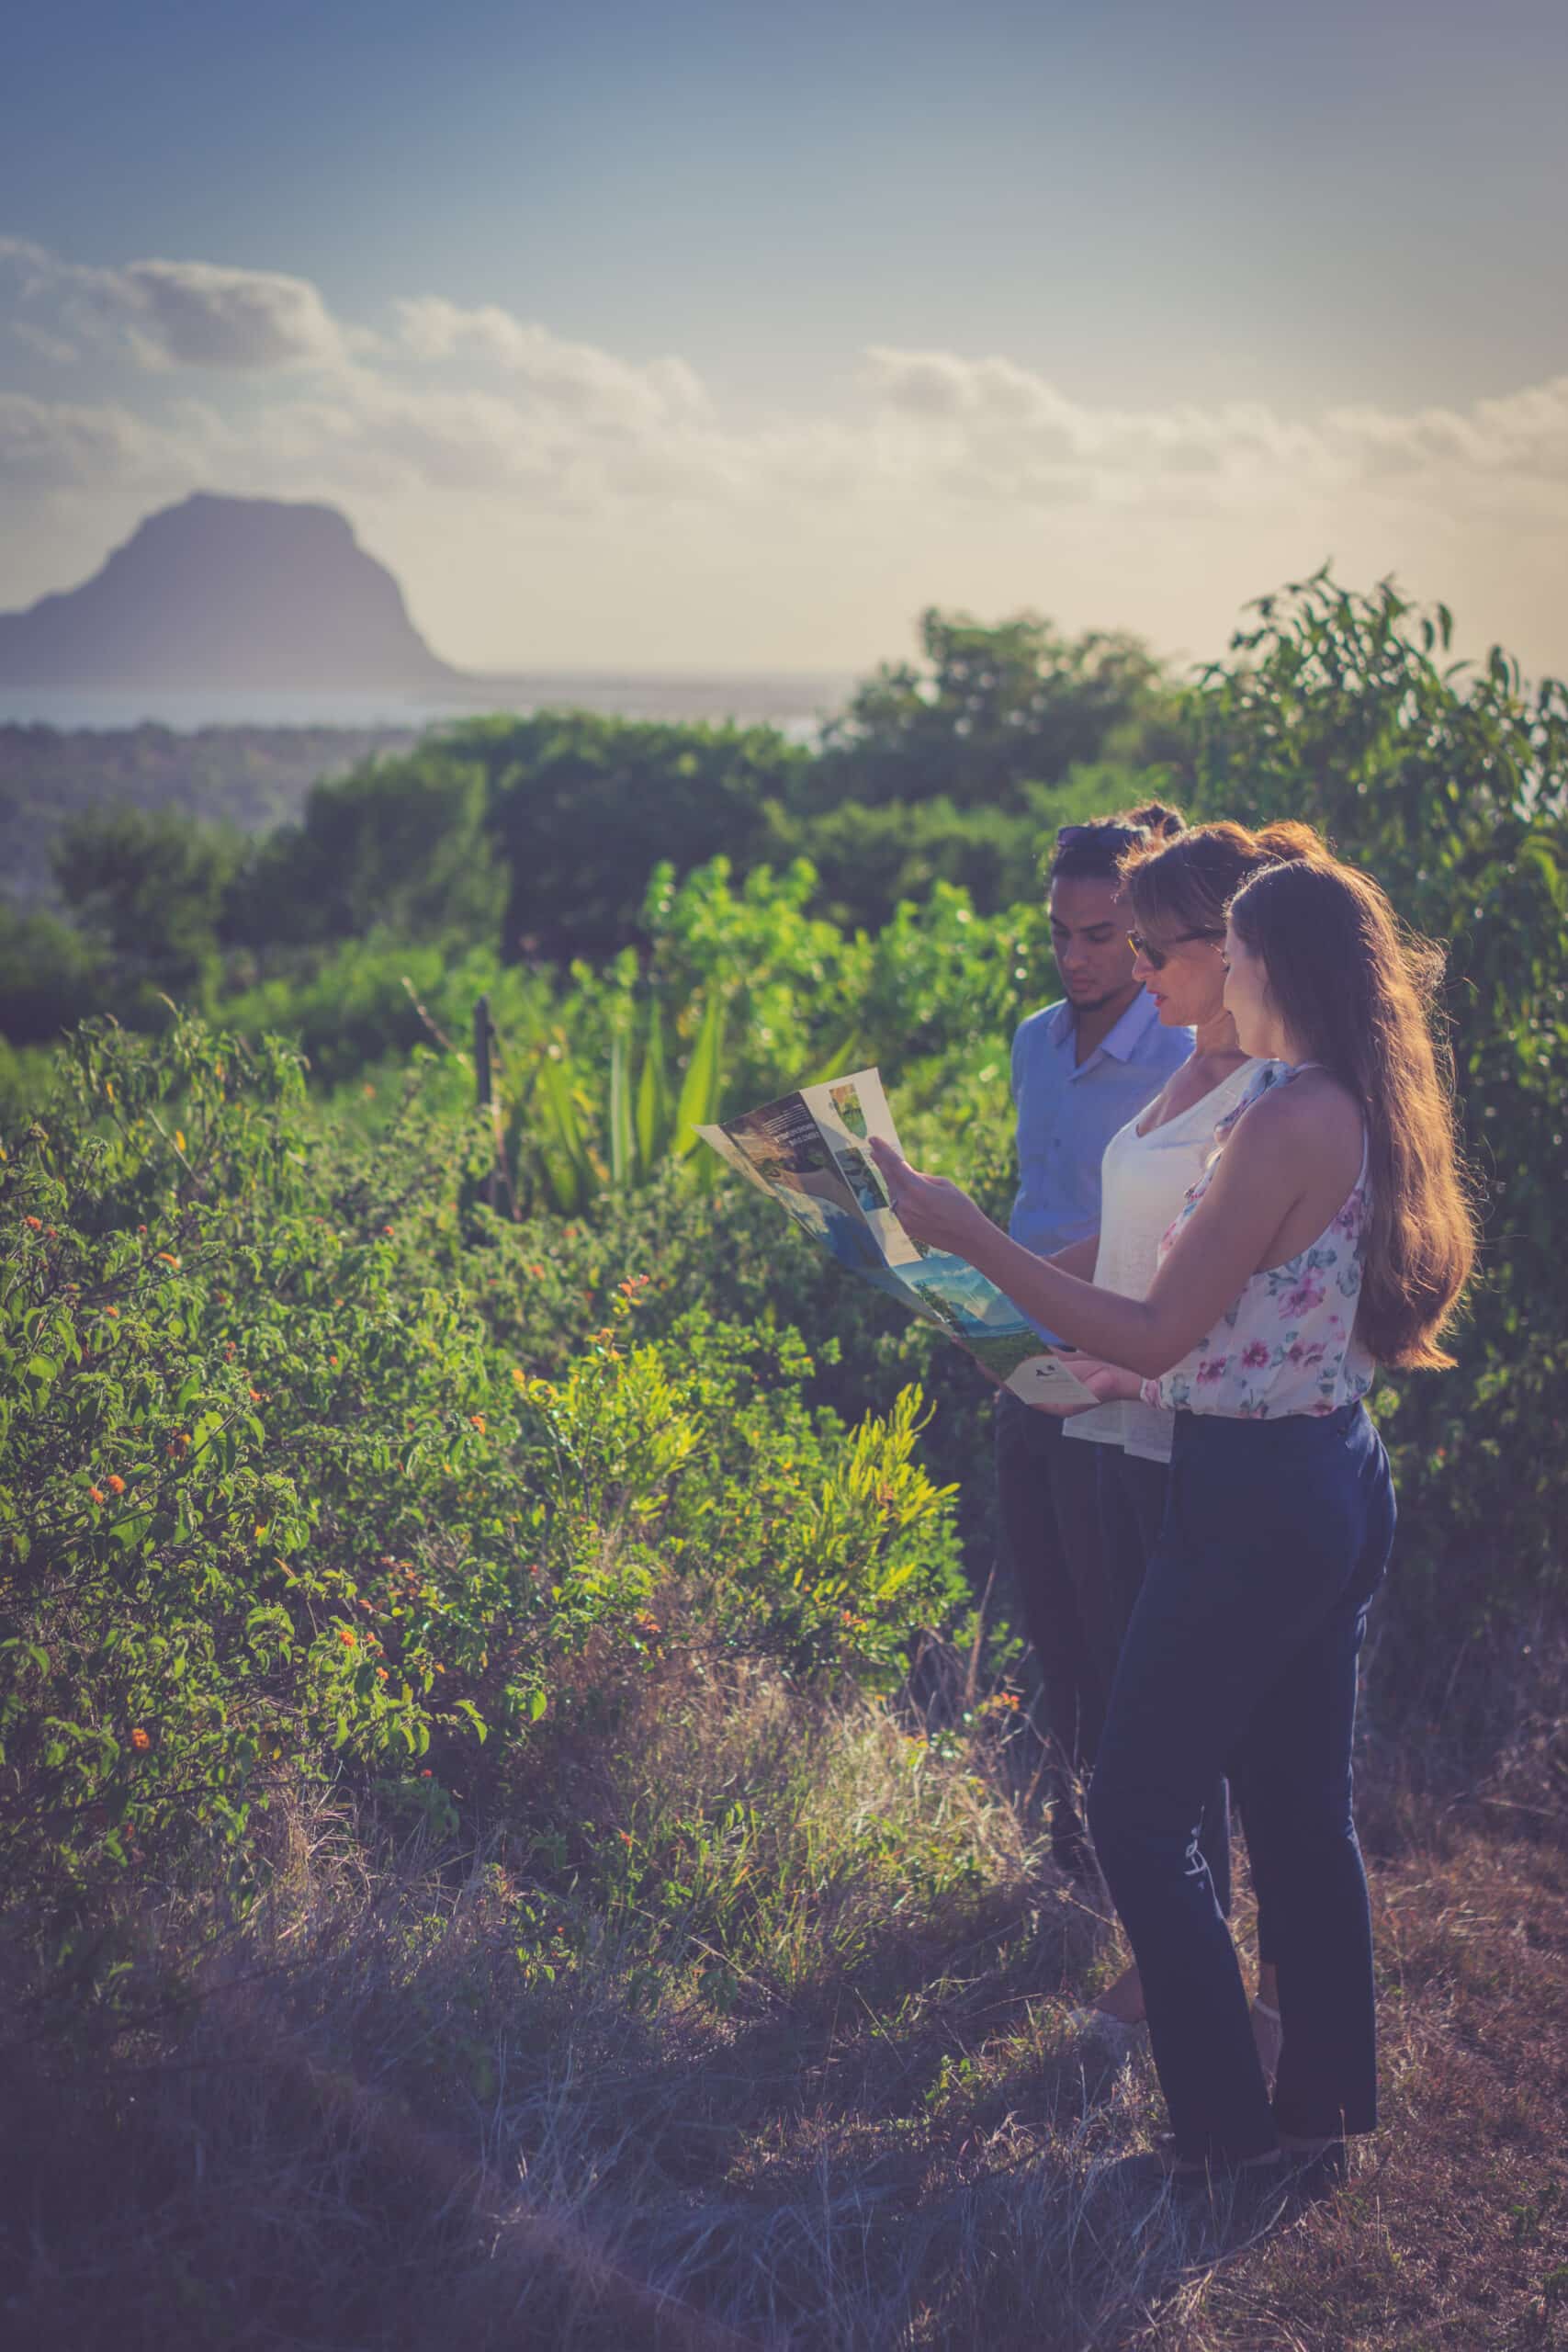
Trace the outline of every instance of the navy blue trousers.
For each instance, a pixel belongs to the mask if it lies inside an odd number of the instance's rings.
[[[1141,1972],[1153,2051],[1180,2158],[1233,2161],[1272,2150],[1280,2132],[1310,2137],[1372,2130],[1377,2118],[1374,1996],[1369,1901],[1350,1804],[1357,1669],[1368,1603],[1385,1572],[1395,1510],[1386,1454],[1361,1405],[1325,1415],[1249,1420],[1179,1413],[1166,1517],[1134,1606],[1110,1699],[1088,1806],[1096,1850]],[[1254,1882],[1269,1917],[1284,2043],[1271,2108],[1260,2069],[1236,1957],[1198,1840],[1204,1804],[1219,1776],[1229,1777],[1246,1823]]]
[[[1053,1845],[1058,1859],[1070,1868],[1088,1846],[1075,1795],[1097,1751],[1108,1685],[1101,1678],[1101,1660],[1115,1657],[1115,1638],[1100,1621],[1107,1607],[1107,1589],[1101,1567],[1096,1446],[1065,1441],[1063,1420],[1031,1408],[1004,1388],[997,1397],[994,1427],[998,1503],[1003,1552],[1042,1683],[1033,1713],[1047,1751]]]
[[[1097,1660],[1105,1694],[1113,1687],[1117,1663],[1151,1556],[1163,1527],[1168,1495],[1169,1473],[1166,1464],[1127,1454],[1120,1446],[1096,1445],[1105,1602],[1098,1620],[1103,1652]],[[1228,1783],[1222,1778],[1211,1792],[1204,1807],[1198,1838],[1222,1913],[1229,1917],[1232,1898],[1231,1826]],[[1259,1940],[1259,1958],[1271,1958]]]

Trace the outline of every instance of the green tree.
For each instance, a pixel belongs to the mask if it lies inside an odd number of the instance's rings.
[[[916,802],[942,795],[960,808],[1021,808],[1029,785],[1060,783],[1077,764],[1111,760],[1145,764],[1174,753],[1170,697],[1160,667],[1139,639],[1122,633],[1089,632],[1075,639],[1062,637],[1049,621],[1027,613],[992,626],[932,607],[920,617],[922,664],[883,664],[853,695],[846,711],[826,729],[823,756],[807,783],[807,804]]]
[[[84,1018],[98,1001],[101,979],[97,957],[83,934],[54,915],[0,905],[0,1034],[15,1046],[49,1041]]]
[[[767,805],[787,798],[809,755],[773,728],[626,722],[582,712],[553,711],[519,720],[494,719],[466,726],[453,739],[468,754],[483,762],[491,781],[494,823],[507,860],[510,881],[504,921],[505,954],[604,960],[637,936],[639,912],[651,871],[662,860],[683,873],[719,854],[743,868],[767,854]]]
[[[488,785],[483,766],[437,741],[399,758],[364,762],[347,775],[312,787],[300,825],[276,832],[251,858],[232,899],[228,930],[234,940],[259,946],[276,939],[312,942],[362,937],[378,928],[414,939],[457,932],[477,939],[494,935],[506,891],[506,876],[488,826]]]
[[[116,994],[132,1000],[149,990],[187,994],[205,990],[214,972],[224,899],[239,863],[240,843],[229,831],[201,824],[169,810],[100,808],[74,816],[62,829],[51,852],[56,882],[84,936],[111,960]]]

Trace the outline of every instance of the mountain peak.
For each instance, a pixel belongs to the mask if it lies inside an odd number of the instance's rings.
[[[346,517],[328,505],[197,492],[145,518],[93,577],[76,589],[44,597],[24,612],[0,616],[0,682],[35,686],[249,689],[426,688],[457,682],[460,674],[434,655],[413,627],[395,576],[361,548]]]

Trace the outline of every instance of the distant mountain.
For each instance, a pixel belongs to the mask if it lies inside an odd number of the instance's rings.
[[[360,687],[426,689],[464,684],[463,674],[436,658],[412,626],[394,575],[361,549],[345,517],[328,506],[199,493],[150,516],[90,580],[76,589],[46,596],[24,612],[0,615],[0,684],[33,686],[326,690]]]

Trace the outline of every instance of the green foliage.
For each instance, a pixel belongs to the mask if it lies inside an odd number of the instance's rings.
[[[1075,769],[1060,786],[1023,785],[1021,809],[985,806],[961,809],[945,792],[914,802],[894,800],[870,805],[852,799],[818,810],[770,811],[773,854],[779,863],[807,857],[818,875],[813,904],[844,929],[881,930],[901,901],[921,902],[940,881],[965,890],[977,911],[988,915],[1043,896],[1044,865],[1056,827],[1146,799],[1170,788],[1165,771],[1097,766]]]
[[[17,1047],[55,1040],[100,1003],[107,981],[101,955],[81,932],[44,910],[23,910],[0,903],[0,1003],[5,1009],[5,1035]]]
[[[62,730],[38,724],[0,726],[0,887],[22,902],[47,900],[54,886],[51,862],[58,831],[70,819],[104,807],[174,813],[194,822],[228,824],[246,835],[262,834],[298,817],[310,788],[320,779],[379,752],[409,749],[415,739],[410,729],[213,726],[186,732],[152,722],[130,729]]]
[[[842,801],[918,803],[940,794],[962,809],[1015,809],[1027,805],[1027,786],[1060,784],[1078,764],[1107,761],[1142,765],[1171,757],[1176,748],[1168,689],[1158,665],[1139,640],[1122,634],[1090,632],[1074,641],[1059,636],[1050,623],[1028,613],[994,626],[931,607],[920,617],[923,666],[885,663],[853,695],[846,712],[826,729],[823,758],[807,782],[803,803],[813,810]]]
[[[490,835],[488,787],[484,768],[438,741],[396,760],[367,761],[342,779],[318,784],[309,796],[300,825],[281,830],[253,854],[231,898],[227,929],[231,939],[255,946],[281,940],[317,942],[360,938],[378,930],[409,940],[459,933],[478,941],[495,937],[508,885]]]
[[[252,1814],[300,1775],[421,1791],[463,1777],[511,1771],[533,1729],[574,1702],[569,1668],[596,1643],[633,1661],[679,1639],[774,1655],[795,1669],[889,1677],[914,1627],[948,1614],[960,1592],[951,1503],[914,1462],[917,1396],[854,1429],[798,1395],[812,1363],[792,1330],[770,1322],[741,1329],[694,1306],[645,1341],[635,1331],[649,1279],[625,1267],[586,1291],[592,1311],[563,1351],[560,1274],[530,1231],[483,1221],[484,1249],[466,1244],[459,1194],[485,1165],[482,1124],[429,1110],[413,1091],[389,1130],[370,1143],[312,1118],[296,1056],[180,1020],[155,1044],[90,1025],[75,1035],[62,1086],[0,1165],[0,1880],[62,1929],[89,1915],[96,1889],[133,1862],[249,1883]],[[692,1630],[664,1632],[650,1605],[664,1595]]]
[[[820,820],[833,882],[806,855],[766,864],[759,845],[802,841],[818,768],[767,731],[640,729],[557,716],[464,728],[435,752],[324,791],[279,855],[315,858],[315,945],[257,947],[219,1047],[182,1023],[156,1048],[90,1028],[76,1040],[76,1094],[41,1110],[36,1068],[0,1062],[11,1143],[6,1340],[17,1398],[5,1452],[12,1527],[61,1555],[46,1633],[87,1695],[70,1751],[88,1811],[107,1728],[134,1790],[153,1788],[83,1659],[122,1607],[144,1631],[115,1635],[134,1704],[149,1707],[171,1640],[157,1606],[206,1629],[186,1649],[211,1719],[210,1781],[238,1810],[270,1766],[394,1776],[425,1737],[442,1770],[476,1733],[455,1702],[525,1733],[539,1692],[548,1713],[592,1641],[621,1640],[672,1574],[705,1639],[755,1644],[815,1671],[848,1612],[858,1669],[883,1674],[911,1625],[873,1564],[867,1495],[914,1473],[910,1389],[929,1398],[920,1475],[950,1494],[910,1521],[920,1607],[949,1608],[955,1526],[978,1582],[987,1570],[987,1389],[963,1357],[840,1275],[694,1147],[694,1125],[863,1058],[882,1064],[911,1148],[1005,1213],[1012,1179],[1006,1046],[1018,1019],[1055,988],[1038,891],[990,910],[934,866],[949,855],[1022,856],[1024,832],[1149,790],[1152,773],[1077,766],[1048,791],[1022,765],[973,808],[954,783],[1078,678],[1100,733],[1146,752],[1167,724],[1157,680],[1020,623],[991,633],[935,616],[927,630],[936,676],[861,699],[861,752],[914,782]],[[1307,816],[1382,878],[1405,916],[1452,943],[1449,1007],[1467,1136],[1486,1193],[1487,1250],[1453,1374],[1384,1387],[1378,1408],[1401,1478],[1404,1660],[1540,1607],[1561,1585],[1563,1272],[1552,1238],[1568,1023],[1564,690],[1526,692],[1507,660],[1445,667],[1447,619],[1318,578],[1266,603],[1185,703],[1179,795],[1201,813]],[[614,951],[564,970],[502,961],[495,942],[446,929],[492,837],[547,880],[561,943],[594,937]],[[366,1600],[397,1698],[321,1679],[322,1628]],[[490,1208],[494,1145],[463,1048],[478,995],[492,1004],[502,1147],[517,1190]],[[123,955],[155,861],[140,827],[123,876],[83,888],[108,957]],[[241,1418],[202,1442],[203,1509],[179,1517],[187,1475],[166,1448],[236,1397],[234,1363],[266,1404],[260,1448]],[[157,952],[206,962],[218,868],[201,849]],[[122,1545],[79,1496],[129,1463],[151,1496],[146,1533]],[[250,1667],[241,1601],[285,1611],[293,1664]],[[420,1631],[387,1614],[409,1573],[438,1596]],[[239,1772],[230,1740],[262,1718],[273,1745]],[[39,934],[40,1000],[70,961],[53,933]],[[709,822],[758,854],[694,853]],[[297,1552],[244,1532],[300,1525]],[[827,755],[847,789],[850,728]],[[363,930],[383,905],[409,927]],[[265,1036],[292,1032],[309,1069]],[[138,1835],[174,1836],[153,1807]]]
[[[193,825],[173,811],[124,808],[88,811],[67,821],[54,843],[53,865],[61,895],[76,914],[80,930],[107,960],[116,994],[134,1004],[158,993],[199,991],[213,977],[224,899],[240,861],[239,839],[224,830]]]
[[[362,1078],[391,1058],[402,1063],[414,1046],[431,1042],[430,1019],[449,1037],[466,1039],[476,998],[489,993],[508,1037],[521,1047],[541,1032],[552,1016],[553,993],[547,982],[517,968],[503,974],[494,946],[465,940],[421,943],[379,931],[285,967],[223,1000],[224,1023],[248,1035],[273,1030],[292,1036],[306,1056],[312,1082],[331,1089]]]
[[[556,961],[606,959],[629,941],[654,864],[665,859],[682,871],[721,852],[745,866],[765,849],[767,802],[786,797],[809,755],[773,729],[660,724],[604,719],[583,712],[554,711],[522,719],[491,719],[458,728],[451,740],[465,755],[482,763],[491,784],[492,820],[511,872],[503,930],[507,954],[538,954]]]

